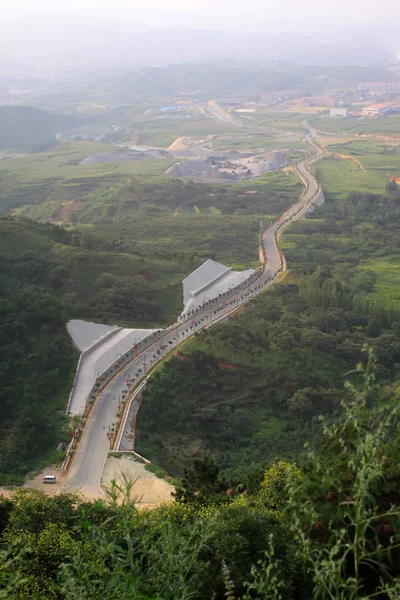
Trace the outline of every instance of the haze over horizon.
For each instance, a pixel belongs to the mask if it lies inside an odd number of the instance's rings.
[[[127,0],[116,0],[112,3],[105,0],[73,0],[65,1],[36,0],[33,9],[31,0],[18,0],[3,7],[0,17],[0,21],[10,21],[22,17],[34,15],[52,15],[65,12],[85,17],[93,16],[97,19],[110,19],[125,25],[136,24],[141,26],[166,28],[175,27],[185,27],[229,31],[246,31],[265,32],[290,30],[300,26],[303,34],[312,31],[349,31],[352,27],[357,31],[364,28],[371,31],[376,26],[399,30],[400,6],[397,0],[383,0],[379,3],[366,3],[361,0],[354,0],[350,3],[345,0],[338,0],[332,5],[326,6],[318,0],[308,0],[299,7],[297,0],[282,0],[278,2],[258,0],[249,0],[245,5],[241,3],[233,3],[228,0],[206,0],[188,3],[184,0],[169,0],[167,9],[164,0],[149,0],[145,3],[132,3]]]
[[[108,72],[149,67],[162,67],[172,63],[193,62],[207,62],[219,60],[280,61],[310,64],[369,64],[395,59],[400,53],[400,7],[395,0],[384,0],[378,5],[367,6],[359,0],[348,3],[344,0],[338,0],[333,6],[324,7],[318,0],[308,0],[299,8],[294,0],[283,0],[278,3],[250,0],[244,5],[222,0],[188,3],[183,0],[170,0],[167,11],[163,0],[154,0],[134,6],[126,0],[116,0],[112,3],[92,0],[61,0],[55,5],[49,0],[37,0],[32,13],[32,3],[28,0],[17,0],[2,10],[0,18],[0,68],[6,72],[25,71],[29,72],[48,71],[78,72],[90,70]]]

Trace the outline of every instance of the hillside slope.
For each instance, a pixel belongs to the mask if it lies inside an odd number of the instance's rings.
[[[63,130],[71,128],[77,125],[77,121],[74,117],[57,114],[27,106],[0,106],[0,149],[13,150],[20,152],[41,152],[57,144],[56,134]]]
[[[281,239],[291,272],[285,281],[255,299],[232,321],[197,333],[150,381],[144,394],[138,421],[138,452],[175,474],[181,473],[193,456],[212,455],[236,481],[247,464],[273,460],[277,456],[299,461],[305,441],[314,442],[320,434],[319,414],[339,412],[344,393],[344,375],[365,358],[365,343],[374,349],[378,362],[377,379],[389,389],[396,387],[400,372],[400,304],[395,284],[399,277],[399,240],[400,191],[393,191],[384,196],[352,192],[346,201],[331,201],[305,219],[293,224]]]
[[[74,317],[86,318],[101,322],[132,325],[136,323],[142,325],[164,321],[164,315],[173,312],[180,291],[167,287],[166,281],[173,276],[167,269],[179,271],[178,261],[154,259],[149,270],[139,256],[111,249],[113,244],[86,239],[82,233],[70,233],[58,226],[0,216],[0,373],[1,377],[0,402],[0,483],[19,481],[31,469],[43,461],[48,465],[49,455],[56,450],[58,442],[69,438],[64,413],[78,356],[65,329],[66,321]],[[163,297],[165,306],[158,302]]]
[[[68,439],[63,414],[68,393],[72,380],[72,374],[77,358],[64,326],[64,317],[61,303],[53,286],[49,285],[50,269],[45,257],[53,240],[26,225],[15,223],[8,219],[0,218],[0,361],[2,387],[0,392],[0,483],[19,482],[24,474],[55,450],[60,439]]]

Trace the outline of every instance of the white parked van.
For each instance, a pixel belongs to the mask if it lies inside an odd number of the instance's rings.
[[[43,479],[43,483],[56,483],[56,476],[52,475],[46,475]]]

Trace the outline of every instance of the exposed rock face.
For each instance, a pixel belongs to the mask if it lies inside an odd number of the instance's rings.
[[[264,171],[276,169],[280,168],[287,165],[289,162],[287,155],[279,151],[275,151],[277,152],[272,152],[264,154],[261,161],[260,160],[259,166],[260,170]]]
[[[260,176],[263,172],[283,167],[289,164],[290,161],[284,151],[275,151],[258,154],[233,151],[218,154],[212,153],[204,160],[198,158],[186,160],[176,164],[167,169],[166,173],[173,176],[201,180],[228,181],[232,182],[249,179]]]
[[[221,173],[218,168],[208,161],[191,159],[189,160],[185,160],[179,163],[172,165],[166,172],[166,174],[177,177],[184,177],[192,179],[221,180],[236,181],[236,178],[230,174]]]

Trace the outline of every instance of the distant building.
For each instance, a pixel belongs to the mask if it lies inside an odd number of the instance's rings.
[[[359,91],[382,92],[400,92],[400,82],[362,82],[364,83],[359,83],[358,88]]]
[[[333,97],[326,96],[318,97],[308,96],[302,98],[297,101],[296,106],[307,107],[332,107],[332,108],[337,106],[337,100]]]
[[[174,111],[180,110],[188,108],[188,105],[182,105],[178,106],[172,105],[167,105],[169,106],[164,106],[160,107],[160,110],[161,112]]]
[[[362,111],[364,115],[373,116],[381,116],[395,113],[400,112],[400,107],[393,104],[387,103],[380,103],[372,105],[365,107]]]
[[[330,116],[333,117],[341,117],[345,118],[349,116],[348,108],[331,108],[330,111]]]

